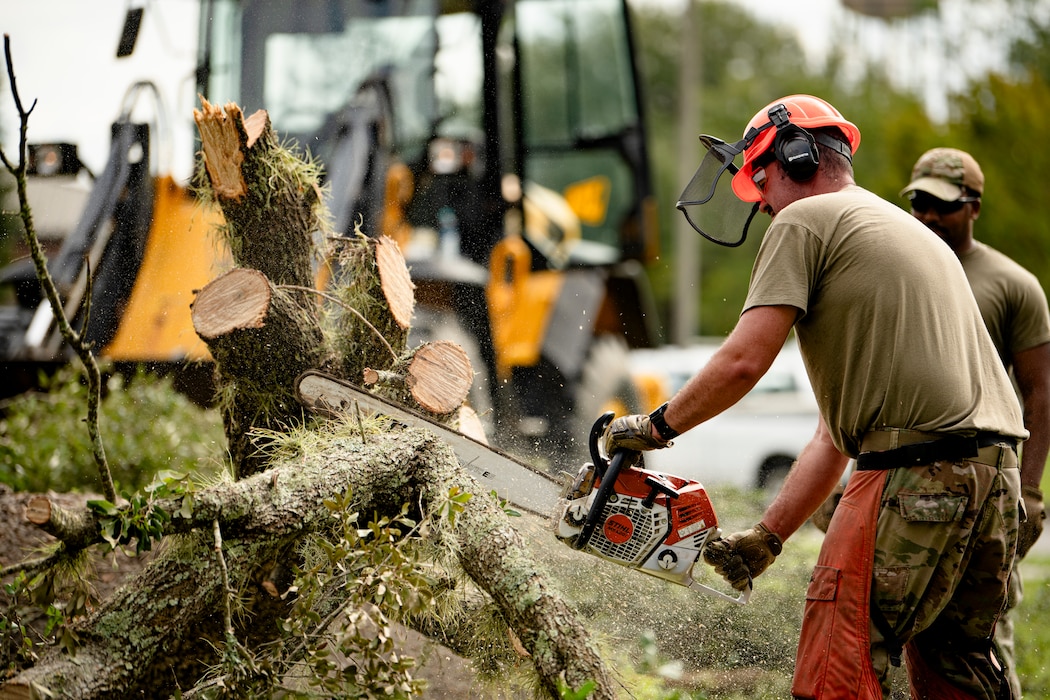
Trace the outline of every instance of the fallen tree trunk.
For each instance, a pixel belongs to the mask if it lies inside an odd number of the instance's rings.
[[[251,596],[252,613],[274,599],[263,589],[264,563],[287,557],[299,538],[330,526],[332,517],[322,501],[349,489],[354,495],[355,507],[362,513],[398,512],[404,502],[420,502],[424,511],[441,502],[454,486],[475,493],[453,529],[434,533],[452,543],[462,568],[494,599],[502,614],[531,655],[543,685],[554,698],[559,680],[577,688],[589,679],[599,683],[599,692],[591,697],[613,697],[608,675],[585,629],[562,599],[550,590],[520,535],[511,526],[502,510],[457,464],[449,447],[423,430],[369,434],[366,441],[354,434],[323,441],[321,450],[285,455],[268,472],[199,493],[195,519],[203,520],[213,513],[219,516],[233,588]],[[222,639],[218,616],[222,591],[207,529],[166,545],[146,570],[107,601],[80,631],[82,645],[73,659],[57,648],[0,688],[0,699],[24,697],[34,683],[70,700],[143,694],[159,698],[196,683],[204,664],[216,661],[201,641]],[[177,657],[198,662],[172,669],[166,661]]]
[[[273,571],[295,567],[304,538],[332,527],[335,519],[324,501],[347,491],[353,494],[353,507],[365,517],[395,517],[408,502],[425,515],[445,508],[456,489],[474,494],[456,520],[433,519],[428,535],[456,554],[460,567],[487,593],[531,657],[544,691],[556,698],[561,682],[574,689],[595,681],[594,699],[614,697],[610,678],[580,621],[554,592],[498,503],[459,467],[449,447],[425,431],[412,430],[366,435],[359,425],[350,435],[297,429],[291,442],[278,436],[306,420],[292,393],[295,378],[305,368],[342,369],[345,377],[359,383],[366,367],[402,376],[415,401],[440,418],[453,421],[472,373],[447,346],[406,350],[412,288],[400,253],[385,239],[347,238],[341,258],[347,283],[330,295],[345,313],[323,313],[310,279],[309,241],[323,224],[315,182],[278,145],[264,112],[244,120],[234,104],[223,113],[207,104],[197,116],[213,192],[227,219],[226,234],[239,267],[206,286],[194,301],[194,325],[218,362],[227,434],[238,480],[194,492],[192,514],[173,503],[153,504],[172,516],[165,533],[185,533],[165,540],[150,565],[76,629],[80,641],[75,659],[56,647],[0,688],[0,699],[23,697],[43,687],[64,698],[159,697],[194,686],[219,649],[239,645],[265,654],[290,606],[280,595],[289,589]],[[66,512],[36,500],[32,518],[74,549],[98,540],[99,515]],[[233,591],[243,600],[236,630],[222,618]],[[259,452],[261,434],[269,449]],[[324,620],[328,611],[310,610]]]

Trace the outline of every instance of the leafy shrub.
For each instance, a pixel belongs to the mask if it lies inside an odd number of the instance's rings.
[[[100,429],[105,450],[117,488],[134,492],[150,482],[161,469],[188,472],[214,471],[218,468],[226,445],[220,417],[215,411],[203,409],[174,390],[171,379],[139,372],[129,378],[116,374],[106,376],[100,412]],[[38,492],[98,491],[100,485],[85,420],[88,403],[88,389],[77,367],[67,366],[50,378],[43,379],[40,391],[28,392],[5,402],[0,420],[0,481],[19,491]]]

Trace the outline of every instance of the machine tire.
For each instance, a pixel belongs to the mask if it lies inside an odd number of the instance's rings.
[[[777,493],[783,484],[796,458],[786,455],[772,455],[764,460],[759,470],[756,486],[771,497]]]
[[[620,415],[641,412],[643,408],[629,371],[629,350],[625,339],[620,335],[604,334],[593,338],[577,384],[574,391],[575,405],[572,415],[573,456],[582,462],[588,458],[587,436],[595,420],[606,411],[611,410]]]

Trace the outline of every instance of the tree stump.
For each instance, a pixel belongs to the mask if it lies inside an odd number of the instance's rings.
[[[222,231],[237,266],[260,270],[275,285],[313,286],[314,232],[326,233],[329,226],[320,196],[318,169],[281,146],[265,111],[259,110],[246,120],[237,104],[227,104],[224,111],[201,97],[201,108],[193,113],[201,138],[203,159],[211,186],[206,191],[220,206],[227,224]]]
[[[312,299],[305,301],[303,291],[276,288],[257,270],[236,268],[215,279],[199,291],[193,304],[191,316],[195,328],[216,361],[224,396],[220,403],[231,458],[240,477],[251,474],[265,468],[265,456],[259,452],[266,440],[252,436],[251,429],[280,430],[302,423],[304,413],[294,394],[294,380],[305,370],[324,366],[327,360],[327,346]]]

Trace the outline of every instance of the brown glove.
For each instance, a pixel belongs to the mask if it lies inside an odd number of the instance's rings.
[[[1043,522],[1046,518],[1042,494],[1040,490],[1031,486],[1022,486],[1022,495],[1025,511],[1027,518],[1020,523],[1017,542],[1017,557],[1023,558],[1041,534],[1043,529]]]
[[[783,546],[781,538],[760,523],[747,531],[735,533],[711,542],[704,550],[704,560],[736,590],[743,591],[754,578],[763,573],[781,552]]]
[[[602,444],[606,455],[611,457],[616,450],[643,451],[668,447],[671,443],[653,436],[651,426],[651,420],[648,415],[640,414],[619,417],[612,421],[607,428],[602,438]]]

